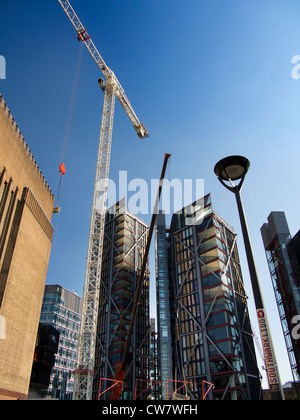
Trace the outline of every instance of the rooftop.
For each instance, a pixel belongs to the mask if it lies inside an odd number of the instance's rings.
[[[4,110],[4,111],[11,122],[12,126],[16,131],[18,135],[21,142],[22,142],[23,146],[29,157],[32,161],[36,167],[37,170],[40,176],[42,181],[45,185],[51,195],[54,196],[39,167],[24,138],[18,126],[15,121],[15,120],[7,106],[7,105],[3,98],[2,94],[0,94],[0,105]]]

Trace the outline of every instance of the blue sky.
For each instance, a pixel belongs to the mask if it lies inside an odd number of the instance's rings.
[[[293,0],[253,0],[249,2],[237,0],[113,0],[109,2],[72,0],[72,5],[107,64],[115,72],[140,120],[144,122],[151,135],[146,141],[138,138],[121,106],[116,102],[110,173],[110,178],[117,181],[120,170],[128,171],[128,179],[142,178],[149,182],[160,175],[164,153],[173,153],[166,175],[171,179],[204,179],[205,193],[211,193],[214,209],[236,230],[244,278],[254,328],[258,331],[250,283],[234,196],[222,187],[213,173],[214,164],[223,157],[234,154],[244,155],[250,160],[251,166],[242,193],[257,266],[283,383],[292,378],[259,229],[272,211],[285,211],[292,235],[299,231],[299,151],[300,81],[292,77],[292,58],[300,53],[300,4]],[[62,183],[60,199],[61,213],[52,218],[55,231],[47,279],[48,284],[57,283],[82,295],[89,230],[94,179],[103,100],[97,81],[102,75],[86,49],[81,49],[72,26],[57,0],[43,2],[17,0],[13,2],[2,2],[0,19],[1,25],[0,53],[6,60],[6,80],[0,80],[0,90],[53,192],[57,194],[59,181],[58,166],[64,160],[67,171]],[[150,255],[151,283],[156,284],[153,247]],[[145,221],[150,222],[150,215],[140,215]]]

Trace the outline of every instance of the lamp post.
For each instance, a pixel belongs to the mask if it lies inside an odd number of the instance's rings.
[[[261,292],[255,263],[251,243],[240,192],[242,188],[245,178],[250,166],[249,160],[241,156],[230,156],[221,160],[215,165],[214,172],[223,186],[235,194],[241,225],[251,281],[260,331],[265,360],[268,381],[271,394],[272,400],[283,400],[283,395],[279,375],[277,369],[277,364],[271,338],[270,332]],[[234,185],[233,181],[239,181],[238,185]],[[224,182],[229,181],[229,185]]]

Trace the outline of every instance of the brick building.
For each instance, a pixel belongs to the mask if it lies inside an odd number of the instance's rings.
[[[48,265],[52,242],[53,228],[50,222],[53,210],[54,197],[24,139],[2,97],[0,95],[0,399],[21,399],[27,397],[36,339]]]

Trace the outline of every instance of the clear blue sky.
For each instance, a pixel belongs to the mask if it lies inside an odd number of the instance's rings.
[[[234,197],[220,185],[213,172],[214,165],[219,159],[232,154],[242,154],[250,160],[251,166],[243,191],[243,198],[259,274],[283,383],[292,378],[259,229],[271,211],[285,211],[292,235],[299,231],[299,151],[300,81],[292,78],[292,57],[300,54],[300,6],[297,0],[253,0],[249,2],[237,0],[112,0],[108,2],[92,0],[72,0],[72,4],[109,67],[115,72],[138,116],[146,125],[151,135],[149,139],[139,140],[123,110],[116,102],[110,175],[117,183],[119,170],[128,170],[128,179],[142,178],[148,181],[159,176],[165,151],[173,154],[167,174],[171,178],[204,179],[205,193],[211,192],[214,208],[237,232],[245,284],[254,327],[258,331],[249,277]],[[61,214],[52,217],[55,232],[47,279],[48,284],[57,283],[82,295],[97,152],[103,101],[103,94],[96,83],[101,73],[86,49],[81,50],[74,29],[57,1],[17,0],[13,2],[3,1],[0,7],[1,38],[0,53],[6,60],[7,79],[0,81],[0,90],[53,192],[57,194],[59,180],[58,165],[64,160],[67,172],[63,180],[60,200]],[[155,282],[154,251],[151,255],[152,286]],[[65,129],[73,114],[72,131]],[[150,215],[139,215],[149,223]],[[77,65],[81,76],[75,77]]]

